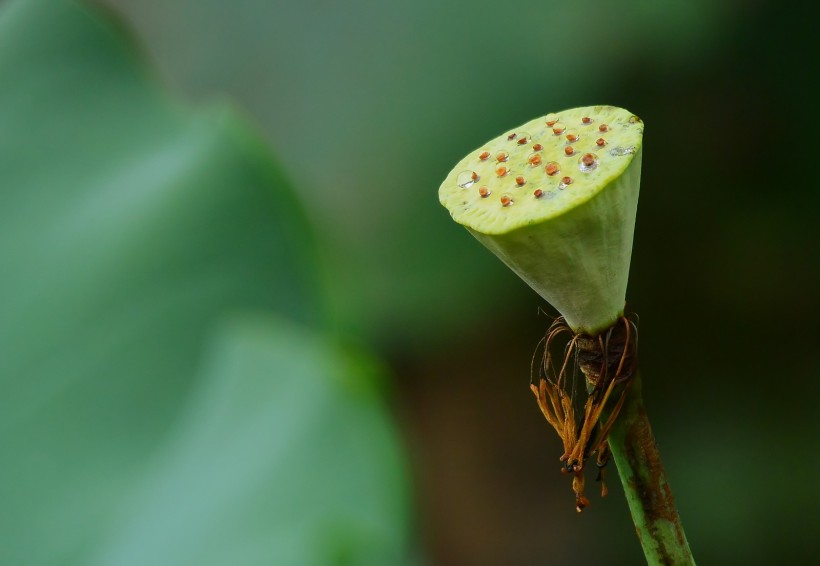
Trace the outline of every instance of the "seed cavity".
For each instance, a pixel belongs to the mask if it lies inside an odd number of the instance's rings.
[[[540,165],[542,161],[542,159],[541,155],[537,153],[532,153],[528,158],[528,162],[530,166],[535,167]]]
[[[463,188],[467,188],[473,185],[478,179],[478,174],[474,171],[462,171],[457,178],[457,183],[459,187]]]
[[[560,171],[560,169],[558,163],[553,161],[548,163],[545,168],[545,172],[550,176],[553,176]]]
[[[526,182],[524,177],[522,176],[517,176],[516,179],[516,183],[519,187],[524,185],[525,183]]]
[[[596,155],[591,153],[585,153],[579,160],[579,169],[583,172],[589,172],[597,168],[598,163],[598,159]]]
[[[491,192],[486,186],[479,188],[478,193],[479,191],[479,195],[483,198],[487,198],[489,195],[490,197]]]
[[[490,156],[491,155],[489,151],[484,151],[479,155],[479,159],[482,161],[486,161]]]
[[[512,198],[508,195],[507,196],[506,194],[501,196],[500,201],[503,207],[507,207],[511,206],[514,202]]]

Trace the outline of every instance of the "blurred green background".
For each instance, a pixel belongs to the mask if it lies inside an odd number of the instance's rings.
[[[819,147],[812,72],[818,61],[811,14],[772,2],[438,2],[111,0],[106,3],[5,0],[0,8],[0,564],[639,564],[643,560],[620,490],[576,516],[568,483],[558,472],[559,443],[538,411],[527,386],[531,353],[550,320],[537,312],[542,301],[456,224],[437,203],[437,185],[463,154],[518,123],[562,108],[600,103],[624,106],[645,120],[643,179],[628,297],[629,307],[640,314],[644,394],[693,550],[701,564],[811,563],[820,548],[820,462],[814,398],[820,393],[815,323],[820,314],[820,188],[811,169]]]

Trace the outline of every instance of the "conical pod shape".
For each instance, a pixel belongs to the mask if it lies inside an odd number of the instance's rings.
[[[451,215],[561,313],[574,331],[594,335],[609,327],[623,314],[639,191],[643,121],[626,110],[610,106],[591,106],[564,111],[533,120],[490,141],[461,160],[449,174],[439,189],[439,198]]]

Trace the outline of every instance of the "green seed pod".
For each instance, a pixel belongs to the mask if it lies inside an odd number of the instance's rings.
[[[447,208],[455,221],[461,224],[561,313],[574,331],[594,335],[609,327],[623,314],[639,189],[643,122],[627,110],[609,106],[590,106],[565,111],[533,120],[488,142],[465,157],[449,174],[439,189],[440,202]]]

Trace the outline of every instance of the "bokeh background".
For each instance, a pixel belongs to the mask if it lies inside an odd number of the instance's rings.
[[[820,187],[813,170],[818,152],[817,44],[812,12],[776,2],[432,1],[401,2],[118,0],[97,3],[0,1],[0,551],[0,562],[12,564],[640,564],[643,559],[619,488],[577,516],[568,482],[558,472],[559,445],[528,391],[530,359],[553,311],[458,225],[437,202],[437,186],[455,162],[483,141],[538,115],[583,104],[615,104],[637,113],[646,124],[642,186],[628,296],[629,307],[640,315],[644,395],[693,551],[702,564],[812,563],[820,549],[820,490],[816,401],[820,392],[817,321],[820,316]]]

